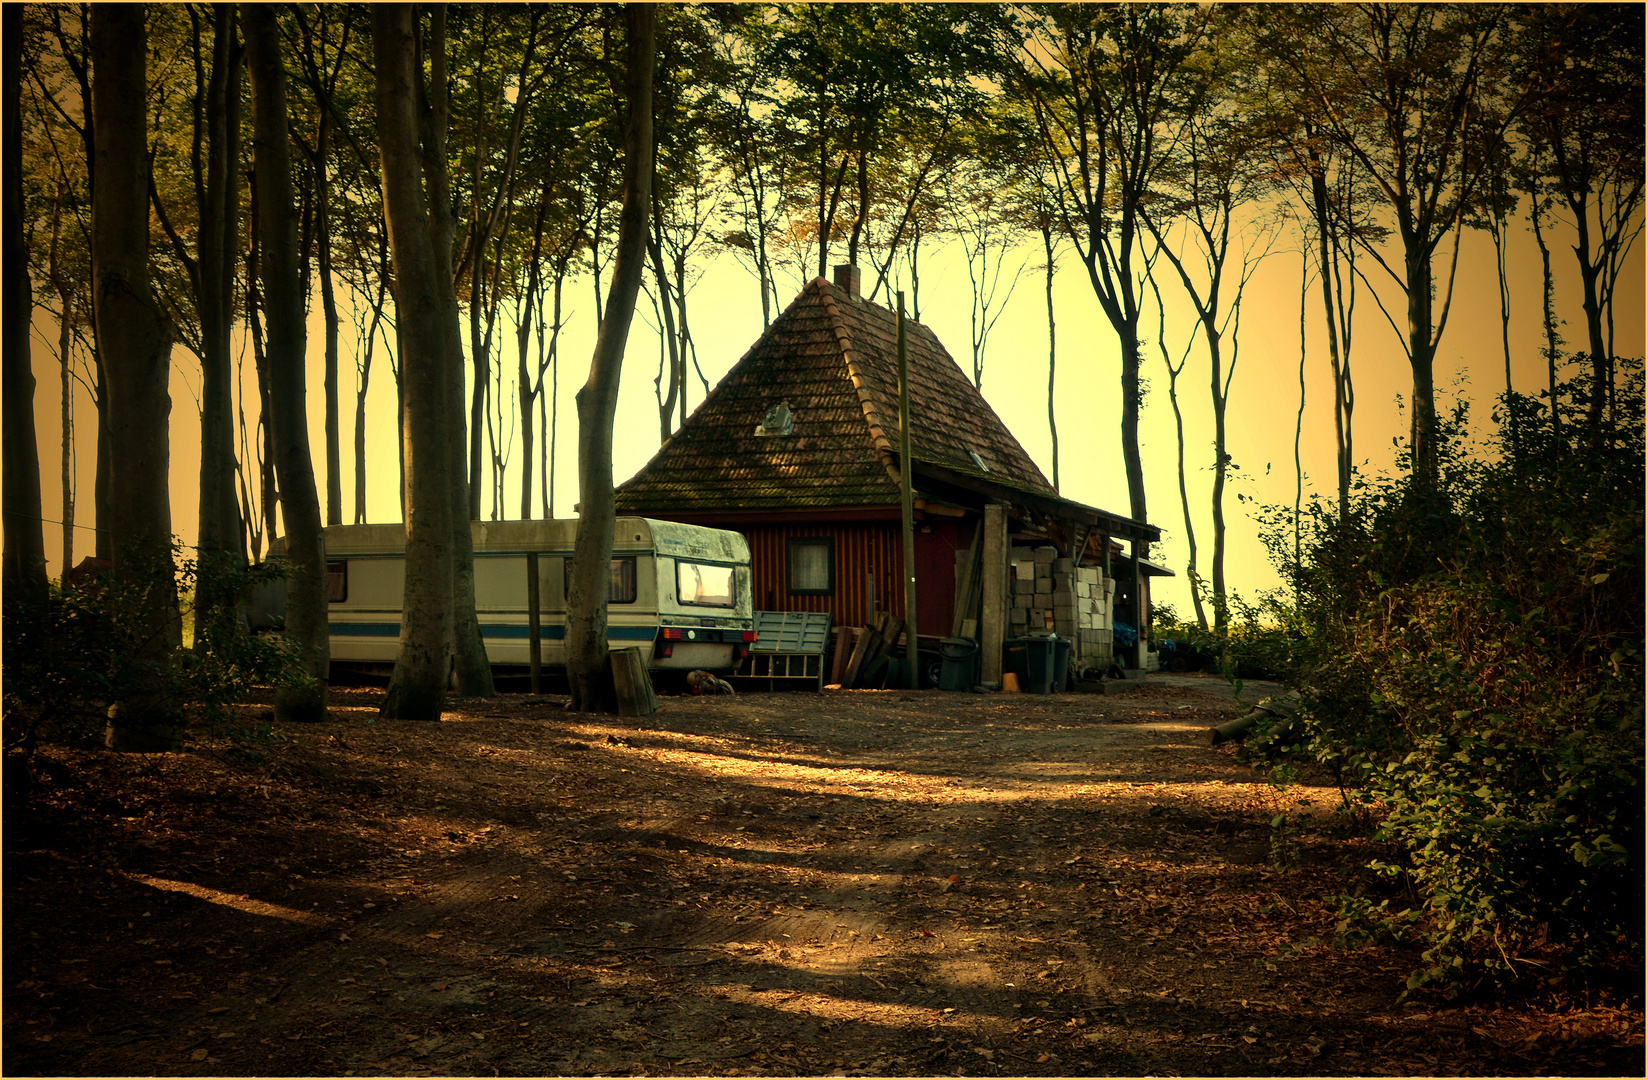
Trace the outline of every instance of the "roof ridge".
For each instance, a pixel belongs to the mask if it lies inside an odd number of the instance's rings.
[[[833,288],[823,277],[818,277],[815,282],[847,369],[849,377],[857,395],[881,463],[892,481],[902,487],[902,474],[900,469],[894,467],[892,460],[896,450],[886,432],[887,426],[880,418],[867,388],[863,372],[855,356],[851,335],[837,306]]]

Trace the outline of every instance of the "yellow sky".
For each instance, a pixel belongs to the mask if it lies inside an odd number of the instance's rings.
[[[1294,489],[1294,430],[1299,401],[1301,257],[1279,246],[1248,285],[1227,422],[1230,452],[1243,473],[1226,493],[1228,584],[1247,597],[1278,585],[1239,493],[1261,503],[1292,505]],[[1057,402],[1061,491],[1072,499],[1126,514],[1128,501],[1120,451],[1118,351],[1079,262],[1067,248],[1055,286],[1059,372]],[[1028,269],[987,344],[983,394],[1046,474],[1052,474],[1047,414],[1047,328],[1041,276]],[[1458,384],[1476,401],[1479,426],[1487,423],[1487,400],[1503,387],[1503,355],[1491,242],[1485,233],[1466,230],[1451,315],[1434,367],[1440,393]],[[1188,617],[1185,531],[1178,493],[1174,426],[1152,308],[1143,319],[1147,396],[1140,430],[1150,518],[1165,534],[1154,556],[1178,574],[1155,593]],[[1359,303],[1352,358],[1357,395],[1356,454],[1375,471],[1391,467],[1394,439],[1407,431],[1396,400],[1409,394],[1410,372],[1396,333],[1366,290]],[[761,333],[760,304],[754,280],[728,256],[709,266],[688,300],[700,364],[713,385]],[[639,316],[628,344],[614,453],[615,480],[623,481],[650,458],[660,442],[653,379],[658,370],[659,338]],[[565,300],[570,323],[563,335],[554,514],[568,517],[576,500],[574,393],[585,377],[594,335],[594,290],[587,278],[570,283]],[[1307,494],[1334,490],[1334,447],[1327,359],[1319,295],[1313,289],[1306,302],[1306,405],[1301,446]],[[1193,516],[1204,577],[1212,548],[1210,508],[1212,424],[1206,359],[1198,341],[1179,383]],[[173,357],[171,475],[174,531],[187,543],[194,541],[198,476],[198,364],[181,346]],[[1538,250],[1526,229],[1511,236],[1513,378],[1519,391],[1544,386]],[[969,365],[970,286],[960,256],[932,249],[921,260],[920,314],[965,370]],[[381,341],[373,365],[367,420],[369,521],[399,520],[392,382]],[[39,315],[33,353],[45,518],[62,520],[56,327]],[[1615,338],[1621,355],[1643,355],[1643,282],[1640,245],[1619,291]],[[1558,276],[1557,305],[1569,349],[1584,347],[1584,329],[1573,256],[1559,234],[1549,239]],[[354,330],[345,322],[340,380],[345,521],[353,513]],[[84,391],[76,392],[78,523],[90,526],[95,415]],[[325,493],[319,302],[311,316],[309,414],[319,490]],[[1163,279],[1169,347],[1177,358],[1196,329],[1175,282]],[[514,432],[512,325],[500,326],[506,377],[505,431]],[[520,458],[518,440],[509,460],[503,517],[517,516]],[[61,529],[46,525],[49,574],[60,573]],[[1385,304],[1400,325],[1403,307],[1396,288],[1385,286]],[[74,560],[91,552],[93,533],[76,530]],[[255,397],[249,354],[244,365],[250,423]],[[780,280],[780,308],[794,297],[800,282]],[[702,387],[691,377],[689,409],[702,400]],[[1383,271],[1363,260],[1369,278]]]

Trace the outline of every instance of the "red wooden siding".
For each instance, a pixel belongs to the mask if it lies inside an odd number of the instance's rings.
[[[746,535],[751,551],[754,604],[757,610],[831,612],[833,625],[864,626],[869,620],[868,583],[873,579],[876,608],[904,617],[901,529],[897,521],[888,522],[726,525]],[[954,604],[956,550],[971,541],[970,526],[943,521],[928,523],[932,532],[917,532],[918,630],[924,635],[948,636]],[[828,537],[834,541],[834,593],[830,595],[791,595],[789,591],[787,553],[789,539]]]

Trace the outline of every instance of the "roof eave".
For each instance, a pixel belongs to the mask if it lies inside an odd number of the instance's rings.
[[[958,471],[940,464],[915,458],[913,462],[914,471],[950,485],[1007,502],[1019,502],[1035,508],[1044,515],[1097,529],[1111,537],[1153,543],[1160,542],[1160,529],[1155,526],[1070,500],[1049,492],[1039,492],[1016,485]]]

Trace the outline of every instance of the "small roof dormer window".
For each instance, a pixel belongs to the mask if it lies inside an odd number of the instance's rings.
[[[976,450],[969,450],[968,453],[970,458],[977,468],[983,472],[988,473],[992,471],[981,455]]]
[[[794,415],[788,402],[773,406],[768,409],[761,424],[755,428],[754,434],[758,436],[767,436],[792,435],[794,426]]]

